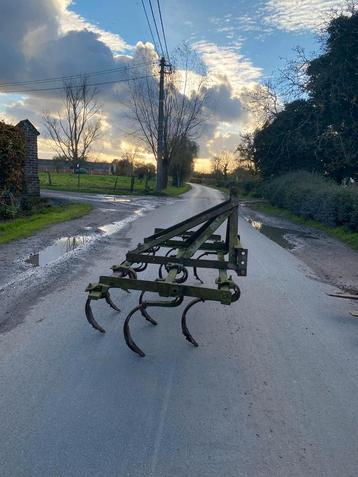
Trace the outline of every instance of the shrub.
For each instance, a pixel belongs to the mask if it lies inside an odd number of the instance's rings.
[[[338,226],[342,225],[347,227],[353,231],[358,231],[358,189],[355,185],[346,187],[338,185],[334,182],[318,174],[301,171],[296,172],[288,173],[274,179],[264,182],[260,188],[260,193],[273,204],[279,207],[288,209],[295,214],[303,217],[307,219],[313,219],[330,226]]]
[[[0,122],[0,191],[7,191],[16,196],[20,195],[23,189],[23,180],[25,156],[25,140],[21,131],[16,127]]]
[[[254,195],[256,194],[261,184],[262,180],[259,175],[255,175],[250,171],[239,167],[236,171],[236,183],[239,189],[240,193],[247,195],[249,194]]]

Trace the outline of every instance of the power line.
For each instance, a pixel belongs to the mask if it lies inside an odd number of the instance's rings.
[[[141,1],[145,14],[148,25],[151,35],[153,41],[153,45],[154,45],[156,51],[158,51],[157,43],[156,43],[149,19],[146,8],[144,2],[144,0],[141,0]]]
[[[14,82],[0,83],[0,87],[7,86],[12,86],[32,84],[41,83],[48,83],[55,82],[63,80],[83,77],[87,77],[114,73],[125,70],[132,69],[142,66],[153,64],[157,62],[152,61],[150,62],[142,63],[105,70],[101,70],[93,72],[82,73],[73,75],[58,77],[54,77],[32,80]]]
[[[130,78],[116,80],[103,82],[92,83],[87,85],[89,87],[98,86],[123,82],[135,81],[136,80],[148,78],[153,78],[158,76],[158,74],[153,74],[155,75],[148,75]],[[40,88],[36,89],[16,90],[4,91],[0,91],[0,92],[8,94],[13,93],[24,93],[35,92],[48,91],[63,90],[63,85],[62,87]]]
[[[162,15],[161,10],[160,4],[159,0],[157,0],[158,9],[160,18],[161,25],[163,36],[164,41],[165,45],[168,62],[170,63],[170,59],[168,49],[167,43],[164,26],[163,23]]]
[[[151,0],[149,0],[149,3],[153,19],[154,23],[158,38],[161,49],[161,53],[164,58],[164,51],[160,36],[156,20]]]

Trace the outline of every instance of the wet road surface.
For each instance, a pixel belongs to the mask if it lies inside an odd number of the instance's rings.
[[[154,309],[153,314],[160,324],[154,328],[138,316],[133,320],[132,335],[147,354],[143,360],[126,348],[122,334],[124,316],[137,303],[138,295],[113,291],[112,296],[123,311],[118,314],[101,301],[92,306],[98,320],[108,331],[105,335],[97,334],[84,319],[85,287],[122,260],[126,249],[132,248],[156,227],[168,226],[219,202],[222,198],[220,193],[209,188],[194,186],[193,190],[182,198],[145,213],[108,238],[69,261],[70,265],[57,271],[56,280],[28,283],[31,293],[26,295],[23,283],[20,294],[15,285],[5,291],[20,303],[17,313],[2,306],[2,313],[10,312],[10,319],[16,321],[16,313],[23,316],[18,325],[0,334],[0,473],[1,477],[28,476],[152,476],[156,477],[321,476],[356,476],[358,467],[358,323],[347,314],[353,305],[325,296],[332,288],[312,278],[312,272],[289,252],[257,231],[245,220],[240,221],[241,240],[249,250],[248,277],[237,280],[242,291],[241,299],[230,307],[208,302],[195,308],[190,317],[190,330],[201,346],[194,349],[181,335],[179,318],[184,305],[179,309]],[[200,274],[207,284],[214,282],[215,272],[207,271]],[[143,278],[156,278],[156,271],[148,269]]]

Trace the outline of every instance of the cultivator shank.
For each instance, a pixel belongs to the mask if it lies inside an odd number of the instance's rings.
[[[91,307],[91,300],[104,299],[114,310],[121,311],[112,301],[109,292],[110,288],[118,288],[128,292],[135,290],[141,291],[138,305],[130,311],[125,320],[123,329],[125,340],[130,349],[142,357],[146,356],[132,339],[129,326],[130,319],[138,312],[152,325],[158,324],[149,314],[148,307],[176,307],[182,304],[185,297],[193,298],[184,309],[181,320],[182,331],[186,339],[195,346],[199,346],[188,330],[186,321],[188,312],[195,304],[209,300],[229,305],[240,298],[240,288],[227,273],[232,270],[239,276],[246,276],[247,268],[247,250],[242,247],[238,235],[238,203],[237,192],[233,189],[228,200],[197,215],[166,229],[155,229],[154,234],[147,238],[133,250],[127,253],[125,261],[112,267],[113,275],[100,277],[98,283],[89,285],[86,290],[88,294],[85,310],[88,322],[97,330],[103,333],[106,331],[95,321]],[[217,288],[210,288],[185,284],[189,276],[188,268],[193,268],[193,275],[201,284],[205,282],[198,276],[198,269],[202,268],[218,270],[218,277],[215,282]],[[138,274],[146,269],[149,264],[158,266],[158,277],[155,281],[139,279]],[[160,298],[173,298],[169,300],[144,300],[145,292],[157,293]],[[227,222],[225,239],[214,233],[226,220]],[[164,248],[170,249],[164,254],[157,254]],[[202,258],[216,255],[216,259]],[[193,257],[197,252],[201,252],[197,258]]]

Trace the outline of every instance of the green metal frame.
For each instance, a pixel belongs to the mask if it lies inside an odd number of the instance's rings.
[[[109,293],[110,288],[118,288],[128,292],[133,289],[142,291],[138,306],[129,313],[124,324],[124,335],[128,346],[140,356],[144,356],[143,352],[132,340],[129,328],[129,321],[136,311],[140,311],[143,316],[153,324],[157,323],[148,313],[147,308],[151,306],[179,306],[185,297],[195,298],[185,309],[182,316],[182,331],[188,341],[197,346],[196,342],[189,332],[186,325],[186,313],[195,304],[207,300],[216,301],[228,306],[240,298],[240,289],[228,274],[229,269],[233,271],[239,276],[246,276],[248,251],[242,247],[238,233],[238,202],[237,190],[232,188],[229,199],[224,202],[166,229],[155,229],[154,234],[148,237],[133,250],[127,252],[125,261],[112,267],[113,276],[101,276],[98,283],[89,285],[86,290],[88,294],[86,305],[86,316],[91,325],[101,332],[106,331],[95,321],[91,307],[91,300],[105,299],[112,308],[119,310],[111,300]],[[197,268],[218,269],[218,277],[215,282],[218,288],[185,285],[188,275],[188,268],[193,268],[195,277],[203,284],[197,273]],[[145,270],[149,264],[159,265],[159,278],[154,281],[138,279],[137,274]],[[156,292],[160,297],[175,298],[170,301],[143,301],[144,292]],[[214,233],[225,221],[227,222],[225,239]],[[217,258],[213,260],[202,259],[203,256],[215,254]],[[156,255],[163,248],[171,249],[164,255]],[[193,257],[197,251],[204,252],[197,258]],[[163,277],[163,266],[168,274]],[[170,253],[176,249],[175,255]]]

